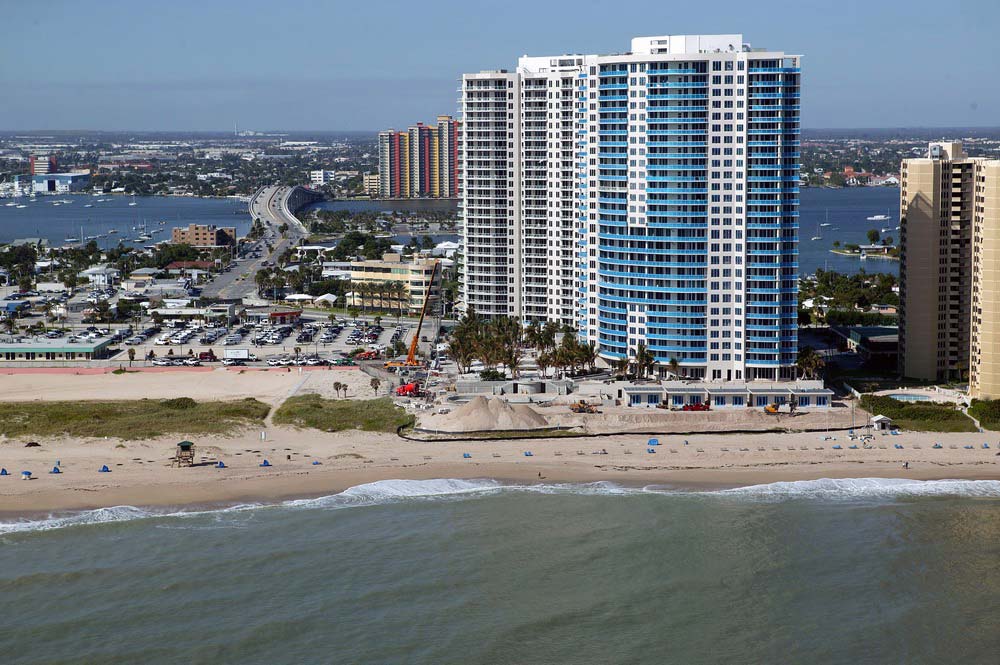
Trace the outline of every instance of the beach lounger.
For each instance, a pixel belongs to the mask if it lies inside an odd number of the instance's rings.
[[[659,446],[660,444],[659,440],[655,438],[648,440],[648,445],[651,446]]]
[[[532,457],[533,455],[534,454],[530,451],[524,451],[524,456],[527,457]]]
[[[725,452],[729,452],[729,449],[725,447],[724,447],[720,449],[722,450],[720,451]]]
[[[749,448],[740,448],[740,452],[749,452]]]
[[[852,445],[848,447],[850,448],[848,449],[852,449],[856,450],[860,448],[856,445]]]
[[[495,458],[499,458],[502,456],[498,453],[492,453],[492,457]]]
[[[966,445],[965,444],[964,449],[973,449],[973,446],[971,445]]]
[[[983,443],[982,446],[983,449],[989,449],[990,447],[988,443]]]
[[[799,450],[803,451],[807,451],[808,450],[808,446],[800,446]]]
[[[787,450],[791,451],[795,451],[797,449],[793,446],[787,446]]]
[[[575,452],[578,456],[582,456],[586,454],[582,451],[579,450]]]
[[[624,452],[624,454],[628,455],[634,453],[630,450],[626,449]]]
[[[701,453],[705,452],[703,451],[705,450],[701,448],[697,448],[696,451],[696,452]]]
[[[942,449],[943,447],[940,443],[936,443],[931,447],[934,449]]]
[[[557,451],[557,452],[554,453],[554,456],[562,456],[562,453]]]
[[[832,445],[832,449],[837,450],[841,450],[842,448],[843,447],[839,444],[837,444],[833,446]]]
[[[814,449],[815,450],[820,451],[825,449],[821,446],[819,446]]]
[[[912,447],[917,450],[922,449],[922,446],[918,444],[917,444]],[[903,446],[896,446],[900,448]]]
[[[669,452],[672,453],[677,453],[677,450],[675,449],[670,449]]]
[[[432,457],[430,456],[423,456],[423,460],[428,461],[432,459]]]
[[[758,447],[758,451],[763,452],[766,450],[764,447]]]
[[[463,453],[463,458],[465,459],[469,459],[472,457],[470,453]]]
[[[903,446],[900,444],[894,444],[894,448],[897,449],[903,449]]]
[[[878,448],[882,450],[886,450],[887,448],[887,446],[883,445],[879,445]]]
[[[259,467],[270,467],[272,466],[270,462],[266,459],[265,458],[261,464],[259,464]]]

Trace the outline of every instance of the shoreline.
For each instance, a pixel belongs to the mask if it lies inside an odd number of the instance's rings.
[[[560,438],[517,441],[413,443],[390,435],[354,431],[333,433],[270,427],[263,442],[256,431],[232,437],[197,437],[198,466],[178,469],[168,465],[177,436],[148,441],[89,440],[85,441],[45,440],[39,448],[11,447],[12,440],[0,445],[0,463],[11,475],[0,479],[0,522],[12,522],[121,506],[159,510],[216,510],[246,503],[268,505],[333,495],[352,487],[386,480],[487,479],[515,485],[610,483],[624,487],[662,486],[699,491],[828,478],[876,478],[918,480],[1000,480],[1000,461],[995,440],[984,434],[909,433],[884,439],[907,446],[903,451],[891,447],[849,450],[843,435],[827,442],[813,433],[738,435],[712,434],[690,436],[688,446],[679,435],[663,435],[655,454],[648,453],[648,437],[624,434],[596,445],[592,439]],[[22,469],[32,469],[36,479],[25,482],[18,477]],[[62,466],[59,476],[45,473],[57,458]],[[105,462],[113,472],[106,474],[96,472]],[[224,470],[212,466],[219,458],[227,463]],[[272,467],[260,468],[261,459],[269,459]],[[946,446],[942,449],[930,448],[937,440]],[[959,446],[974,441],[974,450]],[[837,439],[844,449],[831,449]]]

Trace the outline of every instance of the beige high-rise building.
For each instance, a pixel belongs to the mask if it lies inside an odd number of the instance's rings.
[[[929,380],[960,380],[968,373],[974,396],[1000,395],[1000,295],[1000,162],[966,155],[960,142],[930,143],[927,157],[904,160],[901,171],[900,368],[904,376]]]
[[[970,366],[970,396],[979,399],[1000,399],[1000,160],[983,160],[977,164],[974,175],[974,190],[975,194],[973,235],[971,347]]]
[[[970,337],[971,251],[973,196],[973,168],[977,160],[966,157],[960,143],[931,143],[926,158],[908,159],[902,162],[900,212],[901,223],[900,312],[899,330],[901,371],[904,376],[929,380],[957,379],[968,366]]]

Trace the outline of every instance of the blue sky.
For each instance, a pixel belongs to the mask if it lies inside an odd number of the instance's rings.
[[[804,55],[803,125],[807,127],[1000,126],[1000,3],[995,0],[840,0],[671,2],[667,0],[466,2],[373,0],[173,0],[158,2],[103,0],[94,4],[59,0],[0,0],[0,20],[5,36],[0,42],[0,130],[58,129],[225,130],[238,120],[242,128],[300,130],[369,130],[406,125],[456,111],[457,81],[462,72],[514,66],[518,55],[625,51],[632,36],[656,34],[742,33],[750,44]]]

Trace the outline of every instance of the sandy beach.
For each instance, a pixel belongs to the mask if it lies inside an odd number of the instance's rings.
[[[869,448],[853,449],[845,431],[742,434],[710,433],[695,436],[669,433],[688,426],[701,415],[654,411],[621,415],[621,426],[656,431],[661,446],[649,447],[650,436],[624,433],[609,436],[477,441],[410,441],[391,434],[352,432],[329,433],[271,426],[226,436],[194,437],[198,465],[188,468],[171,467],[178,436],[139,441],[68,438],[37,439],[39,447],[24,447],[28,439],[0,439],[0,465],[10,475],[0,477],[0,517],[7,519],[23,515],[121,505],[148,506],[183,506],[277,500],[331,494],[359,484],[389,479],[490,478],[519,483],[610,481],[626,485],[694,485],[731,486],[828,477],[871,477],[1000,479],[1000,438],[995,434],[909,433],[877,436]],[[312,392],[333,398],[333,383],[347,384],[349,398],[373,398],[369,376],[353,367],[331,371],[248,371],[204,370],[123,374],[15,373],[0,377],[0,415],[3,401],[166,398],[184,396],[207,400],[253,397],[275,406],[291,395]],[[835,413],[774,422],[782,425],[849,426],[848,408]],[[607,430],[620,415],[606,414],[608,421],[587,431]],[[714,426],[724,426],[731,414],[720,414]],[[580,418],[567,412],[562,418],[568,424]],[[21,480],[24,470],[32,471],[34,480]],[[758,415],[748,421],[772,422]],[[57,464],[63,473],[48,473]],[[111,473],[97,472],[105,464]],[[227,468],[214,468],[221,459]],[[271,467],[259,466],[267,458]]]
[[[491,478],[520,483],[609,481],[626,485],[677,485],[732,486],[794,480],[853,477],[896,477],[916,479],[1000,479],[997,435],[914,433],[876,438],[873,448],[849,449],[846,435],[836,433],[836,441],[814,433],[738,435],[665,436],[650,454],[647,436],[541,439],[514,441],[417,443],[391,435],[351,432],[333,434],[271,427],[262,442],[259,430],[234,437],[204,438],[196,442],[199,467],[171,468],[175,438],[139,442],[59,440],[42,441],[40,447],[25,448],[21,442],[7,441],[0,444],[0,464],[12,475],[0,478],[0,515],[5,519],[54,511],[85,509],[118,505],[175,506],[260,502],[336,493],[354,485],[388,479]],[[32,470],[35,480],[22,481],[20,471]],[[58,462],[63,473],[56,475],[47,473]],[[212,466],[218,460],[225,461],[225,470]],[[273,465],[267,469],[259,466],[265,458]],[[106,463],[111,473],[97,472]],[[938,441],[944,448],[931,448]]]

